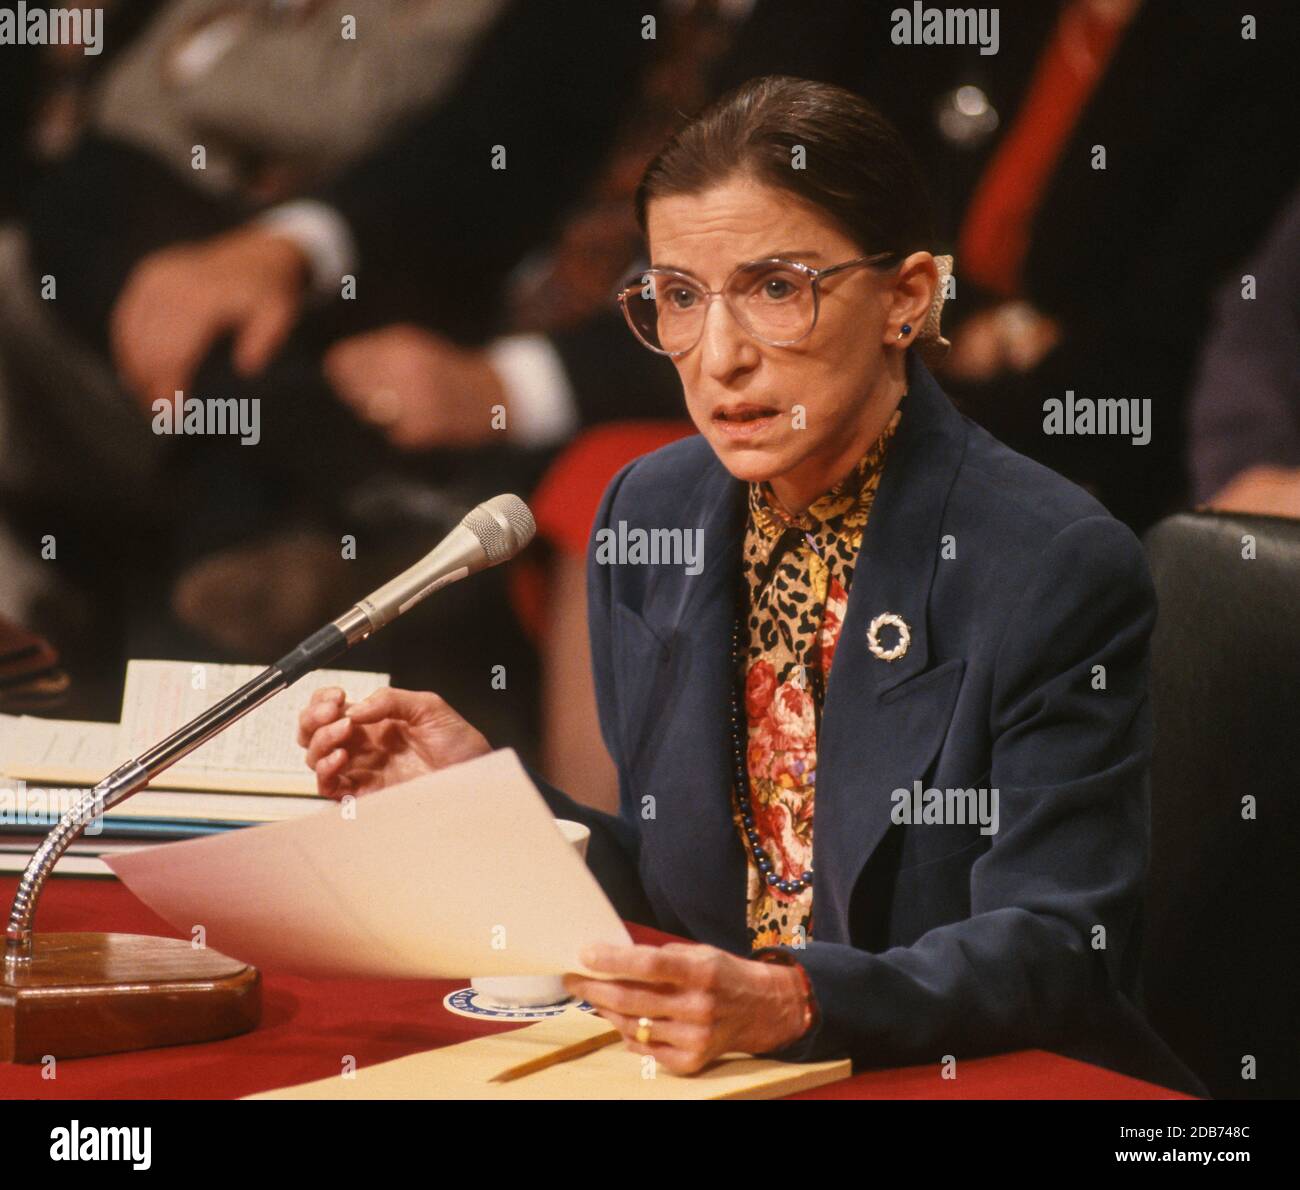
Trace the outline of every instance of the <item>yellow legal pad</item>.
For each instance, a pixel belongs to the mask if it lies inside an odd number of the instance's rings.
[[[464,1042],[356,1070],[352,1077],[337,1076],[245,1097],[252,1100],[421,1099],[614,1099],[635,1100],[772,1099],[840,1080],[852,1073],[848,1059],[806,1064],[785,1063],[742,1055],[726,1056],[695,1076],[675,1076],[660,1067],[648,1078],[649,1060],[632,1052],[620,1042],[501,1085],[488,1081],[508,1068],[607,1030],[609,1023],[596,1014],[571,1009],[561,1015],[518,1030]]]

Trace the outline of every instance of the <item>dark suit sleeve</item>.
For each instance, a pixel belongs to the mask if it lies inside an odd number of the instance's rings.
[[[622,918],[659,928],[642,886],[638,871],[640,841],[637,808],[630,799],[613,709],[617,694],[613,680],[610,577],[611,567],[596,565],[594,550],[588,549],[588,615],[594,676],[602,737],[618,768],[620,791],[620,814],[615,816],[577,802],[542,779],[531,767],[524,765],[551,810],[558,817],[579,821],[592,830],[587,856],[589,868]],[[609,523],[611,510],[623,480],[636,460],[625,465],[611,481],[602,499],[592,531]]]
[[[1259,291],[1257,300],[1244,300],[1240,275],[1231,278],[1218,294],[1216,320],[1205,346],[1190,403],[1190,460],[1196,501],[1207,501],[1233,478],[1254,465],[1300,467],[1300,374],[1295,365],[1300,356],[1300,273],[1294,265],[1300,258],[1300,192],[1298,188],[1259,254],[1240,271],[1255,276]]]
[[[39,276],[48,273],[59,279],[58,315],[97,349],[107,353],[109,320],[113,306],[137,264],[150,253],[181,241],[206,239],[238,223],[242,214],[233,203],[218,199],[190,183],[181,173],[156,155],[114,138],[86,133],[69,156],[44,170],[31,196],[27,221],[33,274]]]
[[[8,219],[21,211],[32,163],[28,147],[28,135],[38,87],[40,58],[35,52],[22,53],[10,51],[0,75],[0,218]]]
[[[901,1065],[1053,1044],[1076,1035],[1115,1006],[1116,990],[1131,985],[1149,843],[1147,773],[1152,739],[1147,694],[1148,643],[1155,616],[1155,596],[1140,544],[1128,529],[1106,516],[1070,523],[1011,580],[1024,589],[997,652],[989,723],[993,742],[990,787],[999,789],[999,828],[990,847],[971,867],[971,916],[931,930],[912,945],[875,953],[814,940],[792,953],[808,970],[823,1018],[814,1032],[777,1055],[797,1061],[844,1055],[870,1065]],[[1105,690],[1094,689],[1096,666],[1104,667]]]
[[[446,286],[454,294],[468,288],[456,269],[473,270],[474,288],[487,289],[545,236],[567,205],[580,199],[636,94],[635,82],[656,44],[641,37],[643,15],[656,13],[658,0],[633,8],[603,0],[565,0],[565,4],[514,0],[474,54],[452,96],[402,136],[352,168],[317,196],[343,214],[357,243],[360,273],[383,276],[386,285],[398,274],[426,287]],[[491,156],[495,145],[504,146],[506,169],[494,169]]]

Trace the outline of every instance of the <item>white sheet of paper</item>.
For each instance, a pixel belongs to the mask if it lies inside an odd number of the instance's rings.
[[[271,699],[176,763],[162,783],[200,784],[246,791],[315,793],[315,777],[304,765],[303,751],[296,742],[298,716],[316,689],[328,686],[343,686],[351,703],[388,684],[387,674],[356,671],[318,670],[291,689]],[[261,666],[200,664],[151,660],[131,660],[127,666],[121,715],[121,760],[140,754],[262,672]],[[193,686],[196,672],[204,677],[202,688]]]
[[[626,929],[584,862],[563,835],[512,748],[499,750],[395,787],[326,807],[298,819],[152,847],[106,860],[134,894],[185,935],[202,925],[207,946],[265,969],[338,977],[432,978],[589,972],[577,959],[587,943],[632,944]]]
[[[131,660],[127,666],[120,724],[47,719],[29,716],[0,716],[0,773],[32,782],[91,785],[126,761],[137,756],[262,672],[262,666],[146,660]],[[318,670],[291,689],[264,703],[168,769],[158,782],[158,787],[252,794],[315,796],[316,782],[296,741],[298,716],[318,687],[341,686],[352,703],[388,684],[387,674],[356,671]]]
[[[46,719],[25,715],[20,717],[4,717],[5,721],[0,727],[0,771],[22,773],[30,771],[63,772],[94,772],[103,777],[128,758],[121,755],[119,744],[119,725],[114,723]]]

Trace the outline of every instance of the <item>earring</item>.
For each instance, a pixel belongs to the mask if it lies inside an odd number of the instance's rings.
[[[911,324],[904,324],[897,336],[898,339],[902,339],[906,335],[910,334],[912,330]]]

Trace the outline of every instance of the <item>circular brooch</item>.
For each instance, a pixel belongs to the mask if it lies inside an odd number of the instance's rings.
[[[868,646],[873,655],[887,662],[891,662],[900,658],[906,653],[911,641],[910,629],[904,620],[895,613],[886,612],[874,617],[867,630],[867,640]],[[882,646],[879,637],[880,629],[888,624],[892,626],[898,631],[898,642],[891,648],[887,649]]]

